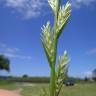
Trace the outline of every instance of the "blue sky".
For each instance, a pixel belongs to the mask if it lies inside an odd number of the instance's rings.
[[[10,60],[11,61],[10,66],[11,68],[10,73],[8,73],[4,71],[0,72],[0,74],[5,75],[9,75],[22,76],[23,74],[27,74],[30,76],[49,76],[50,72],[49,66],[40,40],[41,29],[42,25],[46,24],[46,23],[49,19],[53,24],[53,17],[52,12],[46,0],[1,0],[0,3],[0,54],[3,54],[7,56]],[[91,71],[96,68],[96,0],[72,0],[72,12],[71,17],[64,31],[59,40],[58,49],[58,55],[62,55],[65,49],[66,51],[67,49],[70,58],[71,60],[69,66],[69,75],[72,76],[79,77],[83,77],[86,75],[90,74]],[[66,2],[62,0],[62,3]]]

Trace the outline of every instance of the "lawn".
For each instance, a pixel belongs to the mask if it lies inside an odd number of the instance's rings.
[[[69,87],[63,86],[63,88],[61,92],[60,96],[96,96],[96,83],[84,83],[82,84],[76,84],[75,86],[71,86]],[[18,83],[12,83],[14,84],[10,83],[6,83],[5,85],[0,83],[0,88],[13,90],[16,89],[21,89],[21,92],[22,96],[40,96],[40,93],[42,88],[46,88],[47,91],[48,89],[48,85],[46,84],[32,84]]]

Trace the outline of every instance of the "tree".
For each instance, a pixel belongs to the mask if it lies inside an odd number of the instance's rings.
[[[96,70],[95,68],[92,72],[92,78],[95,82],[96,80]]]
[[[89,78],[86,76],[84,79],[84,81],[89,81]]]
[[[4,56],[5,55],[0,55],[0,70],[5,70],[9,72],[10,70],[10,65],[9,67],[10,63],[9,59]]]
[[[43,46],[45,52],[49,63],[50,69],[50,81],[49,96],[58,96],[61,90],[65,76],[67,72],[68,64],[69,60],[67,52],[68,51],[64,51],[64,53],[62,57],[61,55],[58,59],[58,65],[56,69],[56,65],[57,49],[58,41],[61,34],[68,21],[70,17],[71,9],[71,5],[68,1],[65,6],[63,5],[62,7],[60,3],[61,0],[48,0],[50,7],[51,7],[54,14],[54,24],[52,28],[51,25],[49,21],[47,23],[44,27],[43,25],[42,32],[42,36],[41,38]],[[45,95],[42,96],[46,96],[46,92],[45,91]]]
[[[27,78],[30,77],[26,74],[25,74],[21,77],[23,78]]]

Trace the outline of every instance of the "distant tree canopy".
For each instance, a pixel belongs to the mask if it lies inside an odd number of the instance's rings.
[[[90,79],[87,77],[85,77],[84,80],[87,81]]]
[[[96,82],[96,69],[94,69],[92,73],[92,77],[94,81],[95,80]]]
[[[24,78],[28,78],[29,76],[26,74],[25,73],[22,77]]]
[[[5,70],[9,72],[10,70],[10,65],[9,67],[10,63],[9,59],[4,56],[5,55],[0,55],[0,70]]]

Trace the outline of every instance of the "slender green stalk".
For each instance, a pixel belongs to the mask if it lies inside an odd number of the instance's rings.
[[[50,96],[55,96],[55,86],[56,88],[55,79],[55,68],[56,67],[52,66],[50,76]]]

